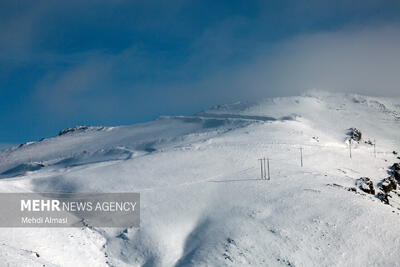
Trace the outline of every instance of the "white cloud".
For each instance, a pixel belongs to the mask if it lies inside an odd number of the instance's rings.
[[[331,32],[303,35],[260,50],[256,61],[247,64],[237,69],[232,77],[236,77],[232,82],[238,90],[243,90],[256,96],[263,93],[267,94],[284,95],[296,93],[313,88],[337,91],[389,96],[399,96],[400,77],[399,73],[400,67],[400,28],[396,25],[370,28],[352,28]]]
[[[235,41],[238,37],[226,30],[232,27],[227,23],[213,32],[207,32],[194,43],[192,53],[185,64],[168,69],[163,65],[150,61],[133,47],[112,56],[100,52],[87,55],[83,61],[66,70],[52,73],[37,86],[36,96],[48,105],[50,110],[69,114],[73,111],[79,114],[116,114],[120,116],[131,111],[132,107],[139,109],[148,106],[149,100],[161,110],[191,110],[195,111],[199,108],[219,103],[225,103],[241,100],[252,100],[274,96],[296,95],[312,89],[387,96],[399,96],[400,75],[397,74],[400,67],[400,25],[365,27],[350,27],[336,31],[301,35],[275,43],[259,43],[247,51],[248,55],[241,60],[229,64],[230,56],[246,49],[245,42]],[[146,80],[136,80],[135,77],[150,77]],[[222,38],[217,32],[225,32]],[[217,41],[218,47],[212,44]],[[116,112],[115,105],[119,107]]]
[[[9,148],[13,146],[15,146],[15,144],[7,143],[0,143],[0,151],[4,150],[5,149]]]

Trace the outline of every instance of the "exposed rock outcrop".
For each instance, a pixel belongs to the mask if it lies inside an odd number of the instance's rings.
[[[364,192],[370,194],[375,194],[375,191],[373,183],[370,179],[371,178],[365,177],[363,177],[356,180],[356,186]]]
[[[87,126],[83,125],[85,126],[76,126],[72,128],[68,128],[60,131],[58,134],[58,136],[60,136],[73,132],[81,131],[94,130],[100,130],[104,129],[104,126]]]
[[[399,171],[400,169],[400,164],[398,163],[394,163],[391,168],[393,171]]]
[[[393,176],[386,178],[382,180],[381,184],[381,188],[386,194],[393,190],[395,190],[397,189],[397,185],[396,181]]]
[[[357,141],[355,142],[359,142],[361,140],[362,136],[362,134],[360,130],[356,128],[350,128],[348,134],[352,140]]]
[[[399,183],[400,183],[400,164],[398,163],[394,163],[391,167],[390,169],[392,170],[391,172],[395,180]]]
[[[378,200],[379,199],[384,203],[388,205],[389,205],[389,201],[388,196],[389,198],[388,194],[381,192],[380,191],[377,195]]]

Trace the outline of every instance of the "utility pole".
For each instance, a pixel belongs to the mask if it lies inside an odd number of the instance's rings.
[[[266,160],[264,156],[263,160],[264,166],[264,179],[267,179],[266,172],[265,164]]]
[[[303,167],[303,149],[301,146],[300,150],[301,162],[301,167]]]
[[[264,175],[263,164],[263,159],[259,159],[260,163],[261,171],[261,179],[264,179]]]
[[[267,180],[267,176],[269,181],[270,179],[270,171],[269,166],[270,168],[269,160],[270,162],[269,158],[268,158],[262,157],[264,158],[258,159],[260,162],[261,180]]]
[[[374,156],[376,159],[376,139],[374,139]]]
[[[350,155],[350,159],[352,159],[352,155],[351,146],[352,142],[351,144],[351,139],[349,139],[349,147]]]

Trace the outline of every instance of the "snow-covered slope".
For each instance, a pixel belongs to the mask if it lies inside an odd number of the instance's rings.
[[[151,122],[129,126],[79,128],[65,132],[58,136],[0,152],[0,191],[8,192],[141,192],[141,227],[125,229],[105,228],[36,228],[0,229],[0,262],[14,266],[269,266],[397,266],[400,247],[400,199],[395,190],[389,193],[389,205],[383,203],[377,196],[381,180],[389,176],[389,166],[400,161],[393,152],[400,149],[400,99],[381,98],[313,92],[303,96],[269,99],[255,103],[240,103],[218,106],[191,116],[163,117]],[[355,127],[362,131],[363,139],[358,143],[353,141],[352,160],[346,142],[348,129]],[[356,179],[368,176],[374,183],[376,195],[368,194],[355,187]],[[271,181],[261,180],[258,158],[269,157]],[[303,148],[304,166],[300,164],[300,148]],[[376,157],[368,140],[376,143]]]

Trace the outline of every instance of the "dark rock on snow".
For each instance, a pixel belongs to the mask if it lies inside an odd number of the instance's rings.
[[[356,180],[356,186],[364,192],[370,194],[375,194],[375,190],[373,184],[373,183],[370,179],[366,177],[363,177]]]
[[[379,199],[386,204],[389,205],[389,203],[388,194],[387,194],[380,192],[377,194],[377,198]]]
[[[395,180],[397,180],[397,181],[400,185],[400,168],[399,170],[398,166],[399,168],[398,163],[396,163],[391,167],[392,171],[389,173],[391,173]]]
[[[396,170],[398,171],[393,171],[393,176],[395,179],[396,180],[400,183],[400,170]]]
[[[389,168],[393,171],[391,172],[395,180],[397,180],[398,183],[400,183],[400,165],[399,163],[395,163]]]
[[[381,187],[382,189],[386,194],[393,190],[396,190],[397,188],[397,184],[394,178],[395,177],[388,177],[390,178],[385,178],[381,183]]]
[[[391,168],[391,169],[395,171],[399,171],[400,169],[400,164],[398,163],[394,163]]]
[[[62,130],[58,133],[58,136],[60,136],[64,135],[68,133],[80,131],[93,130],[100,130],[104,129],[104,126],[76,126],[72,128],[69,128]]]
[[[350,128],[348,134],[351,138],[352,139],[357,142],[359,142],[361,140],[362,136],[362,134],[360,130],[356,128]]]
[[[373,146],[376,144],[376,140],[373,141],[370,139],[366,140],[363,142],[368,145]]]

